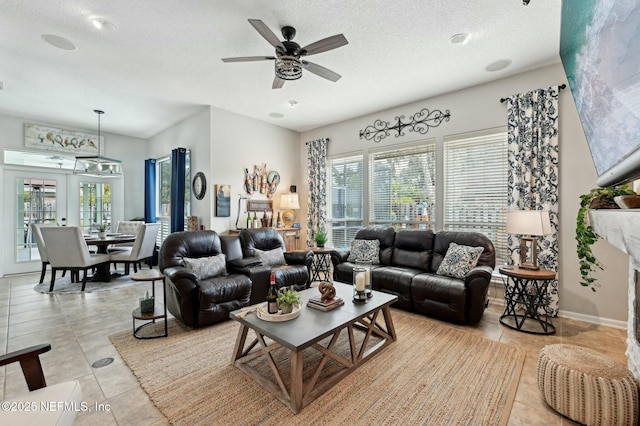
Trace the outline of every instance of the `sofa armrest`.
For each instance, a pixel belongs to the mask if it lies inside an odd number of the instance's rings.
[[[268,265],[262,265],[239,268],[234,267],[231,271],[234,273],[245,275],[252,281],[252,287],[250,299],[250,305],[266,301],[268,291],[270,283],[271,267]]]
[[[491,279],[493,269],[489,266],[475,266],[465,277],[465,286],[467,289],[467,323],[472,324],[477,323],[482,317],[484,311],[488,289]]]
[[[310,268],[313,261],[314,254],[313,251],[293,251],[289,252],[285,252],[284,257],[287,264],[292,265],[304,265]]]
[[[181,266],[175,266],[164,269],[163,273],[180,293],[186,294],[194,290],[198,285],[199,278],[193,271]]]
[[[330,255],[332,264],[335,266],[336,265],[346,262],[350,253],[350,250],[346,249],[336,249],[338,248],[331,250]]]
[[[19,362],[29,390],[32,391],[46,387],[46,383],[40,361],[39,355],[51,350],[51,345],[47,343],[33,346],[6,354],[0,356],[0,366],[15,362]]]

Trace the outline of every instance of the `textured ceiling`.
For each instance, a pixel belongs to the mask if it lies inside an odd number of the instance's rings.
[[[4,86],[0,94],[0,113],[81,128],[96,127],[95,108],[103,109],[102,130],[146,139],[187,117],[206,104],[295,130],[302,131],[501,78],[559,61],[560,0],[533,0],[525,7],[521,0],[408,0],[387,1],[287,0],[270,1],[186,0],[3,0],[0,4],[0,80]],[[294,41],[302,45],[342,32],[350,44],[307,59],[343,75],[336,84],[306,71],[300,80],[286,83],[282,89],[272,90],[273,62],[222,63],[221,57],[273,55],[275,50],[250,25],[246,19],[261,19],[280,38],[280,27],[291,24],[298,31]],[[41,39],[42,33],[65,37],[78,47],[74,52],[54,48]],[[116,26],[114,31],[96,30],[89,19],[96,16],[106,18]],[[486,65],[507,57],[513,64],[503,71],[486,72]],[[448,38],[457,33],[469,33],[471,37],[465,45],[453,45]],[[290,99],[299,102],[295,109],[289,106]],[[271,118],[270,113],[284,114],[283,118]]]

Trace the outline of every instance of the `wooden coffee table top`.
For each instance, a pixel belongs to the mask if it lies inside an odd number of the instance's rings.
[[[137,272],[130,277],[134,281],[154,281],[162,279],[166,277],[160,271],[153,269],[148,269],[142,270],[142,269]]]
[[[397,296],[373,290],[373,296],[364,304],[356,304],[352,302],[353,292],[352,285],[334,282],[337,295],[346,301],[343,305],[329,312],[325,312],[307,307],[306,303],[309,297],[319,295],[318,288],[311,288],[300,292],[303,306],[300,315],[293,320],[282,322],[270,322],[259,319],[254,312],[241,316],[242,310],[237,310],[230,313],[231,318],[267,336],[293,351],[299,351],[307,347],[351,323],[397,301]]]

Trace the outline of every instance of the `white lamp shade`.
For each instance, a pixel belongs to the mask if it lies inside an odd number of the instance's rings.
[[[547,235],[552,233],[549,214],[549,211],[533,210],[520,210],[516,211],[509,211],[507,214],[506,232],[512,234],[537,236],[542,235]]]
[[[291,193],[289,194],[285,194],[281,195],[280,202],[280,209],[290,209],[294,210],[296,209],[300,209],[299,201],[297,193]]]

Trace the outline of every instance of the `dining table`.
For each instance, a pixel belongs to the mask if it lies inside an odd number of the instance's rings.
[[[85,241],[87,245],[95,245],[98,253],[107,254],[109,245],[134,242],[137,236],[133,235],[116,233],[108,233],[104,238],[93,234],[85,236]],[[96,271],[92,277],[91,276],[92,281],[109,282],[112,278],[116,278],[122,274],[118,273],[111,273],[110,269],[111,265],[110,263],[97,265]]]

